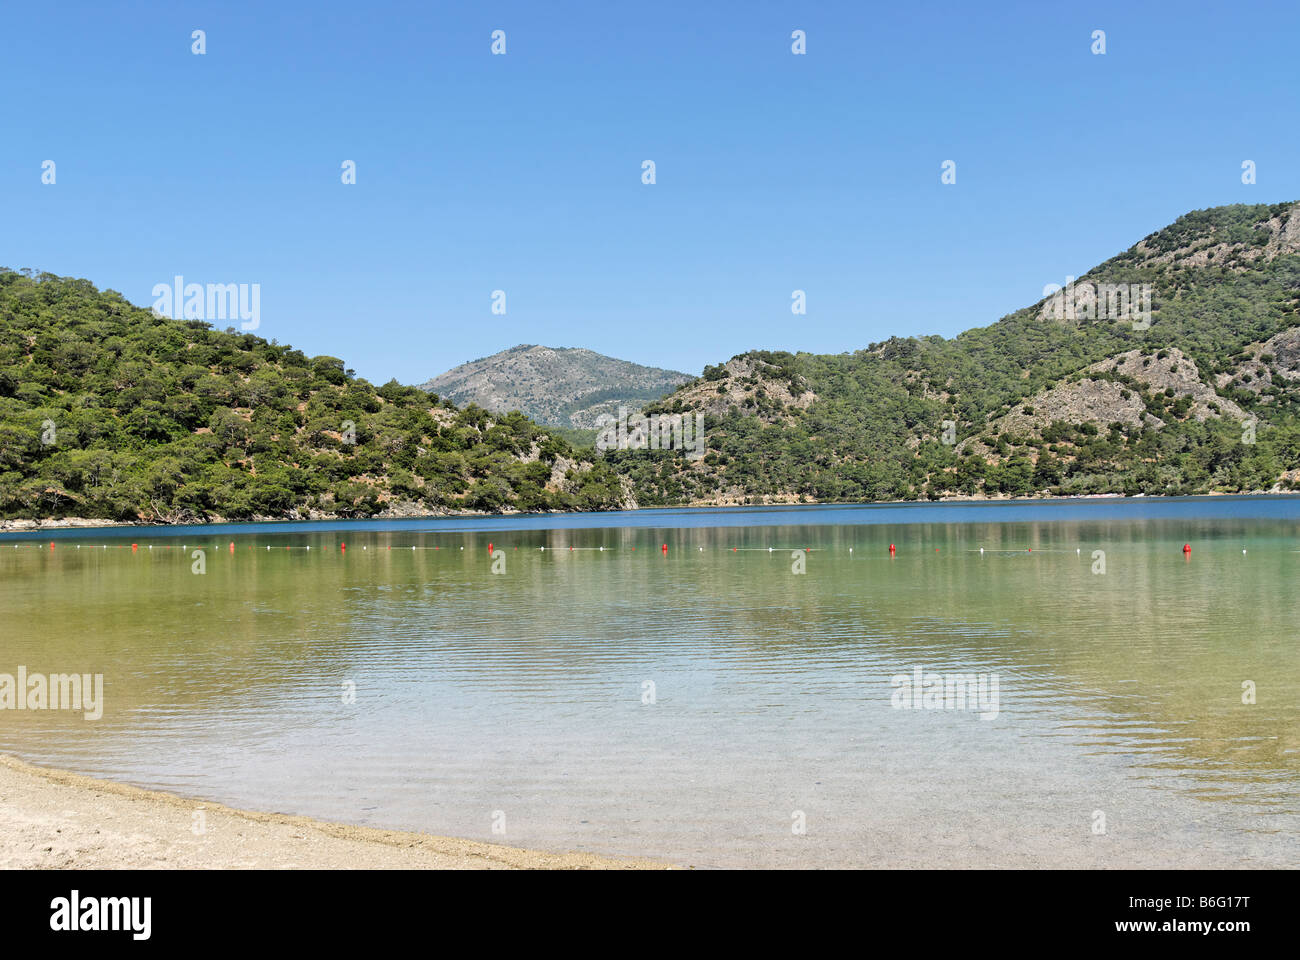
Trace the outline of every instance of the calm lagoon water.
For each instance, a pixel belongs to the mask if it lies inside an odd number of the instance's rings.
[[[536,847],[656,857],[699,866],[1300,866],[1300,659],[1297,641],[1300,499],[1223,498],[648,511],[621,514],[97,530],[0,536],[0,673],[104,673],[106,705],[97,722],[69,712],[0,710],[0,749],[45,764],[244,807]],[[915,672],[997,678],[997,717],[983,720],[978,709],[897,709],[892,679]],[[193,550],[204,550],[205,574],[193,573]],[[494,575],[488,542],[503,554]]]

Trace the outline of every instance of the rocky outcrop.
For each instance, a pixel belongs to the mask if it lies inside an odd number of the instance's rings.
[[[807,410],[817,399],[817,395],[799,377],[793,382],[775,375],[776,371],[772,364],[742,354],[722,365],[712,378],[701,378],[666,398],[667,405],[674,409],[701,411],[710,416],[723,417],[733,409],[743,414],[753,415],[766,424],[792,420],[792,410]]]

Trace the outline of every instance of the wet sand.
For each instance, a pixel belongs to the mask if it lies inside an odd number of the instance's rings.
[[[665,869],[670,865],[646,860],[617,860],[584,853],[547,853],[466,840],[345,825],[289,815],[244,811],[29,764],[0,754],[0,868],[76,869],[277,869]]]

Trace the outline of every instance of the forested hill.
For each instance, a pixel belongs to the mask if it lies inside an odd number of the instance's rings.
[[[412,386],[368,384],[331,356],[314,357],[247,333],[159,317],[83,280],[0,270],[0,519],[64,517],[173,522],[223,518],[398,515],[451,510],[585,510],[656,504],[896,500],[930,497],[1284,491],[1300,485],[1300,204],[1219,207],[1189,214],[1080,277],[1075,291],[1105,285],[1148,285],[1150,322],[1045,313],[1041,302],[956,337],[897,338],[840,356],[750,351],[716,367],[645,410],[650,413],[704,412],[707,451],[701,460],[675,449],[580,453],[521,414],[492,414],[472,404],[462,409]]]
[[[705,411],[708,455],[695,462],[676,452],[626,450],[606,456],[635,483],[640,504],[890,500],[929,497],[1100,494],[1182,494],[1296,489],[1300,473],[1300,204],[1226,206],[1190,213],[1080,277],[1071,295],[1106,284],[1150,284],[1150,324],[1058,314],[1037,304],[956,337],[896,338],[835,356],[752,351],[705,370],[705,375],[644,412]]]
[[[581,462],[568,445],[519,414],[493,415],[472,405],[462,410],[419,389],[391,382],[376,388],[330,356],[313,356],[256,336],[158,316],[86,281],[0,268],[0,518],[84,518],[160,522],[263,517],[362,516],[464,510],[591,510],[625,505],[624,487],[606,465]]]

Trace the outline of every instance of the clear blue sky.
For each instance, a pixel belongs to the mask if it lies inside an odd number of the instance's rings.
[[[1200,3],[538,2],[511,3],[11,3],[0,38],[0,71],[8,103],[0,133],[0,264],[84,277],[148,306],[153,286],[180,274],[193,283],[261,283],[261,335],[342,359],[372,381],[419,382],[447,368],[522,342],[585,347],[626,359],[694,372],[750,348],[843,352],[896,334],[956,333],[1038,300],[1044,285],[1080,273],[1189,210],[1227,203],[1300,200],[1300,88],[1294,53],[1300,3]],[[791,290],[807,291],[808,315],[790,314]],[[791,30],[807,31],[807,55],[791,55]],[[490,293],[506,290],[507,316],[490,314]],[[506,30],[507,55],[490,55],[492,30]],[[357,162],[357,185],[340,184],[342,161]],[[1107,54],[1090,53],[1092,30],[1106,30]],[[957,184],[940,184],[942,161],[957,162]],[[206,55],[191,54],[192,30],[206,30]],[[1257,162],[1257,185],[1241,184],[1244,159]],[[640,183],[644,159],[656,161],[657,184]],[[42,161],[57,162],[55,185],[41,184]]]

